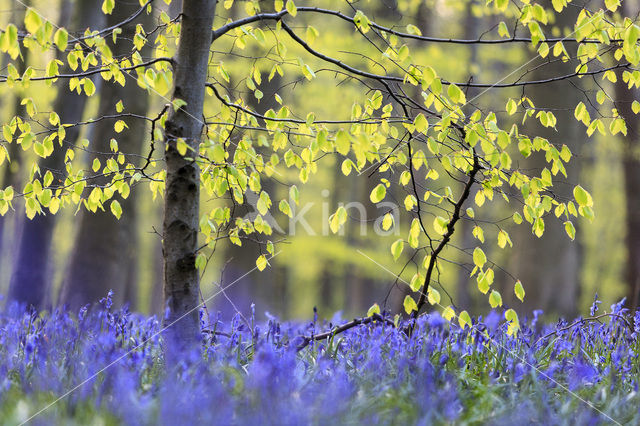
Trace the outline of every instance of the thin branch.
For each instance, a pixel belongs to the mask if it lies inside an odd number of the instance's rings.
[[[364,317],[355,319],[342,325],[334,327],[332,330],[322,333],[309,336],[300,336],[304,340],[298,346],[296,351],[300,351],[309,345],[313,341],[318,341],[328,339],[357,326],[372,323],[370,322],[378,321],[391,326],[395,328],[395,324],[391,319],[383,317],[382,315],[376,313],[371,316]]]
[[[611,317],[616,318],[622,320],[628,329],[632,332],[634,331],[634,328],[628,321],[625,317],[619,314],[613,313],[604,313],[599,315],[591,317],[582,318],[575,321],[571,324],[567,326],[557,329],[556,330],[538,338],[534,344],[535,347],[540,341],[564,331],[566,331],[578,325],[582,324],[586,321],[596,321],[602,318],[607,317]]]
[[[459,39],[431,37],[400,32],[391,28],[385,27],[374,22],[369,22],[369,26],[380,31],[395,35],[402,38],[411,39],[428,42],[472,45],[477,44],[498,44],[521,43],[532,43],[533,39],[525,37],[513,37],[504,39],[490,40],[478,38],[479,39]],[[212,37],[214,40],[233,29],[255,22],[267,20],[280,20],[289,13],[285,8],[279,12],[273,13],[263,13],[243,18],[229,23],[213,31]],[[356,26],[355,19],[338,11],[314,7],[298,7],[296,12],[307,13],[317,13],[335,16],[348,22]],[[550,44],[558,42],[569,43],[578,43],[603,44],[602,40],[592,39],[586,39],[566,38],[549,38],[542,41]],[[622,43],[623,39],[610,39],[610,43]]]
[[[450,220],[445,233],[439,244],[431,254],[424,282],[419,300],[417,304],[417,310],[411,315],[415,319],[426,301],[428,288],[430,284],[431,278],[438,256],[450,240],[455,230],[455,224],[460,218],[460,213],[464,204],[469,197],[471,188],[475,182],[475,176],[481,168],[476,154],[474,152],[474,162],[471,170],[468,174],[469,178],[457,203],[455,204],[453,214]],[[415,321],[410,328],[412,332],[415,325]]]
[[[52,76],[33,77],[28,80],[31,81],[40,81],[55,80],[59,78],[66,79],[85,77],[105,72],[111,71],[111,67],[101,67],[82,72],[66,74],[59,74]],[[118,68],[121,72],[134,70],[139,68],[148,66],[160,62],[168,62],[173,65],[173,58],[161,57],[127,67]],[[10,78],[6,75],[0,75],[0,82],[7,82]],[[12,80],[13,81],[21,81],[24,79],[22,75]]]
[[[459,87],[490,88],[508,88],[544,84],[579,77],[599,74],[620,68],[628,68],[631,64],[627,62],[601,69],[585,72],[576,72],[564,75],[539,80],[523,81],[519,81],[511,83],[500,83],[502,84],[488,83],[452,82],[442,79],[441,82],[444,85],[454,84]],[[350,66],[339,60],[319,52],[312,48],[303,40],[286,24],[282,21],[282,27],[290,36],[295,41],[306,50],[314,56],[325,61],[333,64],[347,71],[359,76],[376,80],[382,82],[392,82],[406,83],[405,79],[397,76],[390,76],[371,73]]]

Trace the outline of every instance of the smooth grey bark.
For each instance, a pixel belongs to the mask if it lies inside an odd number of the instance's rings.
[[[199,317],[198,312],[199,274],[195,264],[197,252],[199,213],[199,165],[192,159],[198,151],[203,127],[202,116],[213,20],[216,0],[184,0],[181,19],[181,33],[174,65],[174,90],[172,98],[184,100],[187,104],[172,111],[165,125],[165,138],[168,146],[165,153],[166,169],[166,179],[163,234],[165,322],[168,337],[175,342],[191,343],[200,339]],[[180,137],[191,148],[184,157],[178,152],[177,141]]]
[[[9,298],[41,309],[47,302],[52,276],[49,272],[49,260],[51,256],[51,246],[53,233],[56,220],[55,216],[46,211],[30,220],[25,217],[22,219],[21,234],[19,238],[9,290]],[[53,110],[59,114],[62,123],[75,123],[81,121],[87,97],[83,94],[79,95],[68,90],[68,82],[61,81],[58,95],[54,103]],[[40,160],[38,164],[42,175],[50,170],[54,176],[52,187],[65,180],[65,154],[68,148],[73,147],[79,135],[79,127],[69,127],[66,132],[63,146],[56,146],[52,154],[48,157]],[[88,27],[95,28],[102,22],[101,0],[84,0],[77,2],[73,15],[71,27],[75,29]]]
[[[121,205],[123,212],[119,221],[111,212],[108,202],[95,213],[84,210],[80,216],[71,257],[61,291],[60,302],[75,310],[88,303],[96,302],[110,290],[114,290],[114,301],[117,305],[134,302],[135,288],[127,288],[136,280],[137,266],[136,198],[132,190],[128,198],[114,197]],[[147,121],[138,118],[122,117],[129,128],[119,134],[114,131],[114,120],[101,120],[94,125],[89,148],[93,153],[88,164],[97,158],[101,164],[97,177],[88,181],[88,185],[109,185],[112,175],[99,176],[108,159],[114,156],[110,149],[110,139],[117,139],[121,153],[130,154],[126,162],[139,163],[147,133]],[[146,116],[149,104],[148,92],[138,87],[135,82],[137,77],[133,74],[125,78],[127,83],[124,87],[114,81],[102,83],[98,116],[115,115],[115,104],[122,99],[126,112],[141,116]],[[132,40],[138,23],[148,29],[152,23],[153,16],[143,13],[137,19],[123,27],[115,46],[111,41],[111,37],[107,40],[115,57],[121,57],[130,53]],[[106,27],[115,26],[140,9],[136,2],[126,3],[117,3],[111,15],[107,16]],[[151,41],[141,51],[143,58],[151,55]]]

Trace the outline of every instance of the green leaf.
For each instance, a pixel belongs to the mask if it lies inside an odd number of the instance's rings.
[[[498,32],[499,36],[506,38],[509,38],[510,36],[509,31],[505,22],[503,21],[501,21],[498,28]]]
[[[102,12],[105,14],[111,14],[114,8],[115,4],[115,0],[104,0],[102,6]]]
[[[565,5],[566,0],[552,0],[552,5],[555,11],[560,13]]]
[[[96,89],[94,83],[89,79],[85,78],[84,81],[84,90],[86,95],[90,97],[91,96],[94,94]]]
[[[500,294],[500,293],[495,290],[492,290],[489,297],[489,302],[492,308],[496,308],[502,306],[502,298]]]
[[[434,219],[433,224],[435,230],[438,234],[443,235],[447,232],[447,227],[449,223],[449,220],[445,218],[439,216]]]
[[[386,188],[384,184],[380,183],[371,191],[370,195],[370,199],[372,203],[378,203],[384,199],[386,194]]]
[[[308,25],[306,32],[306,40],[308,44],[313,44],[314,40],[315,41],[319,34],[317,30],[312,26]]]
[[[390,213],[386,213],[382,221],[382,228],[384,231],[388,231],[393,225],[394,221],[393,215]]]
[[[482,249],[479,247],[474,248],[473,257],[474,264],[480,268],[482,268],[486,262],[487,260],[486,256]]]
[[[464,93],[459,87],[452,83],[452,84],[449,85],[447,92],[450,99],[454,102],[460,104],[465,104],[466,102],[466,97]]]
[[[342,173],[346,176],[350,176],[348,175],[350,174],[352,169],[353,163],[350,159],[346,158],[342,163],[341,168]]]
[[[349,152],[350,148],[350,141],[349,134],[343,130],[339,130],[336,135],[336,149],[340,154],[345,155]]]
[[[281,200],[279,204],[279,207],[280,211],[289,217],[293,217],[293,216],[289,203],[285,200]]]
[[[427,294],[427,298],[429,303],[432,305],[439,304],[441,299],[440,293],[435,289],[430,287],[429,288]]]
[[[299,205],[299,191],[296,185],[292,185],[290,188],[289,193],[290,199],[293,200],[296,205]]]
[[[409,285],[412,291],[416,292],[420,290],[421,289],[424,282],[424,277],[419,272],[415,274],[414,275],[411,280]]]
[[[120,203],[116,200],[112,200],[110,204],[110,209],[113,215],[119,220],[122,214],[122,209]]]
[[[271,200],[267,192],[263,191],[262,191],[256,204],[256,207],[259,213],[264,216],[268,211],[271,205]]]
[[[514,292],[517,298],[522,302],[524,301],[525,293],[525,291],[522,284],[520,280],[517,280],[514,287]]]
[[[408,34],[415,35],[421,36],[422,34],[420,29],[416,26],[412,24],[408,24],[406,28]]]
[[[508,233],[504,230],[500,230],[498,236],[498,246],[501,248],[505,248],[505,247],[507,243],[511,247],[513,246]]]
[[[367,314],[367,316],[370,317],[374,315],[375,314],[380,314],[381,311],[379,305],[376,303],[375,303],[368,309]]]
[[[197,270],[203,271],[206,266],[207,262],[207,259],[204,253],[198,253],[198,254],[195,261],[195,266]]]
[[[468,326],[470,329],[471,327],[472,321],[467,311],[465,310],[460,313],[458,317],[458,321],[461,328],[463,329]]]
[[[369,31],[370,27],[370,21],[366,15],[360,10],[358,10],[354,16],[353,21],[355,23],[356,27],[360,29],[363,33],[367,33]]]
[[[54,41],[56,45],[60,51],[65,51],[67,47],[68,41],[68,32],[63,28],[59,28],[54,35]]]
[[[42,25],[42,20],[40,16],[36,11],[31,8],[28,8],[24,18],[25,28],[29,33],[34,34],[39,30]]]
[[[224,148],[222,144],[217,144],[215,145],[214,145],[211,152],[212,158],[213,161],[218,164],[224,164],[226,160],[226,153]]]
[[[414,120],[414,125],[417,131],[421,133],[426,134],[428,127],[428,122],[424,115],[420,113],[421,114],[418,114]]]
[[[621,133],[625,136],[627,134],[627,130],[626,123],[623,118],[616,118],[612,120],[612,121],[609,128],[612,135],[616,135],[617,133]]]
[[[185,156],[187,152],[188,148],[188,146],[184,140],[180,138],[176,142],[176,148],[181,156]]]
[[[499,10],[503,12],[506,10],[509,4],[509,0],[495,0],[495,4],[498,9]]]
[[[256,265],[259,271],[263,271],[266,267],[268,263],[266,257],[263,255],[262,255],[258,257],[256,261]]]
[[[486,295],[494,279],[494,274],[493,270],[489,268],[485,271],[480,273],[477,277],[477,283],[479,291]]]
[[[293,0],[288,0],[286,4],[286,9],[291,16],[294,17],[297,15],[297,8]]]
[[[410,194],[405,197],[404,202],[405,209],[410,212],[416,204],[417,206],[417,200],[414,195]]]
[[[564,224],[567,235],[573,240],[575,239],[575,233],[576,231],[574,226],[572,222],[570,221],[565,221]]]
[[[330,225],[330,228],[333,233],[337,233],[341,225],[345,223],[347,219],[347,214],[346,210],[344,206],[340,206],[337,210],[331,217],[329,221]]]
[[[512,309],[508,309],[505,313],[505,316],[506,320],[510,322],[509,326],[508,331],[507,331],[509,335],[515,335],[519,329],[519,321],[517,313]]]
[[[448,306],[443,310],[442,314],[443,318],[445,318],[447,321],[451,321],[455,316],[455,311],[450,307],[452,306]]]
[[[605,0],[605,4],[606,8],[612,12],[615,12],[620,4],[620,0]]]
[[[118,120],[114,125],[114,129],[117,133],[121,133],[124,129],[126,127],[127,127],[125,122],[122,120]],[[182,155],[184,155],[183,153]]]
[[[397,239],[391,246],[391,252],[395,261],[396,260],[401,256],[404,248],[404,241],[401,239]]]
[[[405,311],[407,314],[411,314],[413,311],[417,311],[417,305],[415,301],[410,295],[406,295],[403,304]]]
[[[586,206],[590,207],[593,205],[593,201],[591,195],[583,188],[579,185],[574,188],[573,193],[574,197],[579,206]]]
[[[516,211],[513,215],[513,219],[514,223],[519,224],[521,224],[523,220],[521,215],[517,212]]]

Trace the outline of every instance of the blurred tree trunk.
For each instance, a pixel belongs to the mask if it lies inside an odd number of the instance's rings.
[[[343,288],[339,283],[340,274],[335,261],[330,255],[325,255],[321,261],[322,263],[320,276],[318,282],[320,298],[320,310],[326,314],[332,313],[333,309],[339,305],[336,301],[336,292]],[[343,186],[340,181],[345,178],[340,169],[338,161],[332,168],[331,179],[330,184],[333,190],[326,195],[330,198],[323,201],[326,205],[327,218],[324,217],[325,214],[323,209],[323,221],[328,220],[328,216],[337,210],[340,197],[339,190]],[[323,235],[323,239],[329,237]],[[328,316],[323,314],[324,318]]]
[[[149,310],[150,314],[160,316],[164,314],[163,297],[163,265],[162,242],[161,240],[156,241],[154,237],[152,256],[152,264],[153,270],[152,277],[152,286],[150,298]]]
[[[21,155],[22,151],[17,143],[10,143],[8,146],[8,157],[11,161],[5,163],[2,179],[2,189],[11,186],[17,189],[20,185]],[[0,260],[4,252],[5,228],[6,221],[13,217],[11,209],[4,216],[0,216]],[[13,112],[14,116],[24,117],[26,114],[25,106],[21,104],[23,92],[18,92],[18,95],[13,99],[14,103]],[[23,49],[21,58],[17,58],[15,65],[18,72],[21,76],[25,71],[27,66],[29,55],[29,49]],[[12,10],[10,22],[23,23],[26,8],[30,5],[31,1],[25,1],[25,11],[17,7]],[[3,59],[8,63],[10,59],[9,55],[3,55]],[[24,31],[24,25],[20,25],[19,31]],[[14,136],[14,140],[19,132],[17,128]],[[15,228],[13,234],[15,236]],[[5,65],[2,65],[3,70]]]
[[[277,270],[284,267],[277,257],[269,261],[269,267],[262,271],[255,271],[249,274],[256,266],[256,260],[260,253],[259,247],[251,241],[243,240],[241,247],[230,243],[224,252],[225,270],[220,284],[223,288],[232,285],[223,292],[244,315],[249,313],[251,303],[256,303],[258,316],[267,311],[281,315],[277,306],[285,307],[286,302],[280,298],[287,292],[286,283],[276,281],[278,277],[285,278],[289,274]],[[270,109],[278,110],[279,106],[274,96],[281,87],[281,78],[277,72],[269,82],[267,72],[261,72],[261,82],[255,86],[263,93],[263,98],[258,101],[252,93],[248,94],[245,100],[250,109],[262,115]],[[278,232],[273,225],[277,215],[276,193],[276,182],[266,176],[261,176],[262,191],[268,192],[274,205],[265,219],[272,227],[274,234]],[[252,217],[258,214],[256,204],[259,194],[248,193],[251,198],[245,197],[244,204],[235,206],[235,216],[242,217],[248,215]],[[225,296],[216,298],[215,308],[222,313],[223,318],[229,318],[237,312]],[[256,147],[257,154],[261,154],[261,148]],[[260,125],[264,125],[263,120],[259,119]]]
[[[51,245],[54,228],[56,221],[54,215],[43,212],[32,219],[22,218],[21,233],[18,243],[13,272],[11,278],[9,293],[9,298],[21,302],[41,308],[46,302],[52,274],[48,271],[51,254]],[[61,123],[72,124],[81,121],[87,97],[83,94],[69,91],[67,82],[62,80],[59,84],[59,91],[52,110],[57,111],[60,117]],[[38,164],[42,176],[50,170],[54,176],[53,186],[61,184],[65,177],[65,154],[68,149],[73,147],[79,135],[80,127],[68,127],[63,146],[57,147],[49,157],[40,160]],[[100,0],[85,0],[76,2],[71,25],[71,29],[97,28],[103,20]],[[66,61],[66,55],[59,54],[61,60]],[[61,24],[66,27],[62,14]]]
[[[216,4],[216,0],[184,0],[181,18],[181,31],[177,54],[174,58],[174,91],[171,99],[183,99],[187,104],[176,110],[172,110],[165,125],[166,150],[165,154],[166,168],[166,178],[163,232],[164,278],[164,297],[167,313],[164,318],[170,339],[175,342],[192,343],[199,340],[200,331],[198,307],[199,287],[199,273],[195,264],[198,245],[199,218],[200,172],[198,163],[180,154],[177,147],[177,139],[183,139],[194,152],[198,152],[203,129],[202,118],[211,38],[211,32]]]
[[[526,293],[523,306],[517,302],[514,306],[528,313],[535,309],[543,309],[548,313],[553,313],[571,317],[577,313],[580,284],[580,265],[581,259],[579,242],[571,241],[565,232],[562,221],[552,214],[545,218],[545,233],[540,239],[532,234],[530,225],[526,222],[516,228],[512,236],[514,247],[510,271],[523,283]],[[537,108],[550,109],[556,115],[558,123],[564,123],[556,129],[543,128],[535,117],[528,118],[526,129],[529,134],[535,134],[548,139],[550,143],[569,146],[573,154],[571,161],[566,165],[567,179],[560,173],[554,177],[554,194],[562,199],[572,198],[572,190],[580,175],[580,159],[581,145],[584,140],[584,129],[573,117],[574,106],[580,101],[581,92],[565,81],[526,89],[525,95],[531,98]],[[560,60],[537,68],[534,72],[527,76],[533,80],[545,78],[566,73],[574,67],[575,63],[563,64]],[[534,153],[529,159],[520,162],[520,167],[533,170],[539,175],[543,168],[550,166],[540,153]],[[577,15],[570,8],[558,16],[557,24],[562,30],[566,27],[572,28]],[[550,1],[542,4],[551,8]],[[513,288],[512,282],[506,288]]]
[[[138,239],[136,226],[137,212],[134,188],[128,198],[118,200],[122,208],[122,214],[119,221],[112,213],[108,204],[94,213],[85,210],[81,213],[67,274],[64,280],[60,300],[75,310],[84,304],[96,302],[110,290],[114,290],[114,302],[118,305],[125,303],[133,304],[137,288],[137,253]],[[142,153],[147,131],[147,121],[136,118],[123,117],[128,129],[119,134],[114,131],[114,120],[102,120],[94,125],[89,149],[93,152],[89,164],[97,159],[101,165],[97,173],[101,174],[109,158],[114,157],[110,148],[111,138],[118,141],[120,151],[132,156],[126,160],[136,165],[140,163],[139,157]],[[126,112],[140,116],[146,116],[149,103],[148,91],[135,86],[136,74],[128,75],[126,88],[115,82],[104,82],[100,94],[99,117],[116,114],[115,105],[122,100]],[[130,45],[126,40],[132,40],[138,24],[149,30],[154,16],[143,13],[136,20],[123,27],[117,43],[110,46],[115,57],[125,56],[130,51]],[[106,23],[108,27],[116,25],[135,13],[141,7],[135,2],[117,4]],[[110,184],[111,174],[91,179],[87,184],[103,186]],[[143,57],[151,56],[151,40],[141,52]]]
[[[616,108],[627,124],[627,135],[623,137],[623,152],[622,157],[624,176],[624,190],[626,201],[626,246],[627,256],[625,272],[627,305],[633,312],[637,309],[640,290],[640,117],[632,112],[632,104],[634,100],[640,100],[640,91],[636,89],[629,89],[622,77],[624,70],[617,70],[617,81],[615,85],[615,96]],[[623,2],[621,13],[630,16],[632,7],[628,2]],[[638,2],[633,2],[634,7]]]

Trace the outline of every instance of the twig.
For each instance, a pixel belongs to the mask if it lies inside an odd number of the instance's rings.
[[[421,295],[417,304],[417,308],[412,315],[412,318],[416,318],[426,301],[426,297],[434,267],[436,263],[438,256],[450,240],[455,230],[455,224],[460,218],[460,213],[463,205],[469,197],[471,188],[475,181],[475,177],[477,173],[481,168],[476,154],[474,152],[474,161],[472,169],[468,174],[469,178],[465,186],[464,190],[457,203],[455,204],[453,214],[447,226],[447,230],[439,244],[431,254],[424,283],[422,287]],[[411,327],[411,333],[415,325],[415,321]]]
[[[537,345],[540,341],[564,331],[568,330],[587,321],[596,321],[604,317],[611,317],[619,319],[623,321],[628,329],[633,332],[634,328],[625,317],[619,314],[613,313],[604,313],[599,315],[591,317],[582,318],[575,321],[571,324],[567,326],[560,328],[541,337],[537,339],[534,345]]]
[[[391,319],[383,317],[382,315],[376,313],[370,316],[355,319],[342,325],[334,327],[332,330],[322,333],[309,336],[302,336],[303,342],[297,347],[297,351],[300,351],[309,345],[313,341],[318,341],[333,337],[338,334],[360,325],[368,324],[374,321],[379,321],[389,325],[395,328],[395,324]]]

